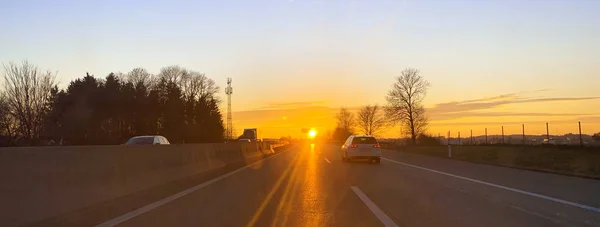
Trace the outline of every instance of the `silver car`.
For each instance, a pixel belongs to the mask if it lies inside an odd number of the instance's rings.
[[[342,147],[342,161],[349,161],[353,159],[365,159],[376,162],[378,164],[380,163],[381,149],[376,139],[372,136],[352,135],[347,139]]]
[[[166,145],[170,144],[168,140],[164,137],[159,135],[151,135],[147,136],[137,136],[133,137],[126,142],[126,145]]]

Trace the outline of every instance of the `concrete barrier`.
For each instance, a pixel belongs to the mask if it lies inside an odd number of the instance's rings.
[[[264,154],[270,154],[274,153],[274,151],[271,144],[266,142],[262,142],[264,143],[261,143],[261,147],[263,155]]]
[[[250,159],[256,160],[266,153],[261,152],[264,143],[229,143],[227,144],[190,144],[155,146],[81,146],[0,148],[0,226],[12,226],[25,224],[71,211],[146,189],[233,164],[245,163]]]

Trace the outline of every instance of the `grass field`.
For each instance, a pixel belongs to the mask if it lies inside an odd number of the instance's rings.
[[[595,148],[568,146],[452,146],[452,159],[495,165],[539,171],[556,173],[566,175],[600,179],[600,148]],[[413,147],[402,147],[396,149],[403,152],[407,152],[445,158],[448,158],[448,146],[415,146]]]

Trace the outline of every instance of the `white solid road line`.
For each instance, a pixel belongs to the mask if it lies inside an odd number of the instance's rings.
[[[391,162],[415,168],[432,172],[461,179],[473,182],[482,184],[493,187],[504,189],[510,191],[519,193],[547,200],[563,204],[572,206],[591,211],[600,213],[600,208],[590,206],[573,202],[560,199],[548,196],[530,192],[509,187],[478,180],[448,173],[419,166],[406,163],[382,157],[381,159]]]
[[[182,197],[200,189],[214,183],[226,178],[236,173],[246,169],[251,166],[275,157],[290,150],[296,148],[293,147],[272,156],[255,162],[240,168],[233,171],[210,180],[203,183],[170,196],[142,207],[135,210],[112,219],[95,226],[98,227],[105,227],[114,226],[140,215],[152,210],[163,205]]]
[[[350,186],[350,187],[355,193],[380,221],[387,227],[398,227],[398,225],[390,218],[373,202],[357,187],[355,186]]]
[[[326,162],[331,164],[331,161],[326,158],[324,158]]]

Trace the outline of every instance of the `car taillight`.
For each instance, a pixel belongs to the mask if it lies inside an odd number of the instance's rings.
[[[352,148],[358,148],[358,145],[357,144],[353,144],[349,147]]]
[[[379,144],[375,144],[374,146],[373,144],[373,148],[380,148],[380,145]]]

